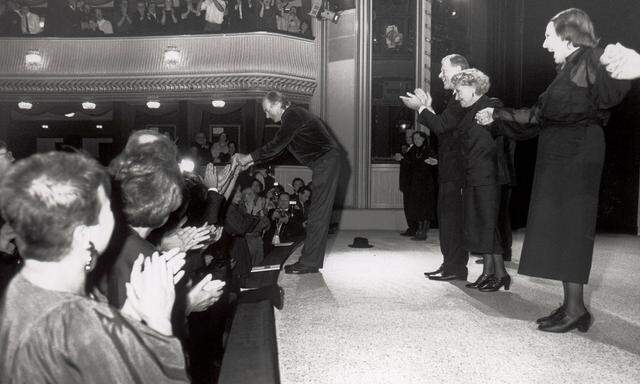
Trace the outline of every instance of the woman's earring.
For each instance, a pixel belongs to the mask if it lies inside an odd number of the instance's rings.
[[[89,246],[87,249],[89,252],[89,259],[85,264],[83,269],[87,272],[91,271],[93,267],[93,262],[95,258],[96,260],[99,254],[93,242],[89,241]]]

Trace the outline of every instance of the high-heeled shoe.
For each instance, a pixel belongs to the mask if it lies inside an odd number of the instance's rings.
[[[492,276],[486,283],[478,288],[479,291],[484,292],[493,292],[497,291],[504,286],[505,291],[509,290],[511,282],[511,278],[508,274],[500,278],[495,277],[497,276]]]
[[[558,320],[563,317],[565,313],[565,308],[563,304],[562,306],[558,307],[547,316],[539,318],[536,321],[537,324],[540,324]]]
[[[592,317],[588,311],[582,315],[576,318],[570,319],[565,312],[564,316],[557,320],[541,324],[538,326],[538,330],[547,332],[560,333],[565,333],[577,328],[581,332],[587,332],[590,327],[592,323]]]
[[[494,277],[494,275],[492,274],[485,274],[483,273],[477,278],[475,282],[464,285],[468,288],[478,288],[484,285],[490,278]]]

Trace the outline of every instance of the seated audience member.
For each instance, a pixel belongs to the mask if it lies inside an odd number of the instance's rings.
[[[313,39],[313,34],[311,30],[309,22],[305,20],[302,20],[300,24],[300,29],[299,33],[304,37],[306,38]]]
[[[41,21],[40,16],[32,12],[27,4],[23,3],[20,10],[20,13],[22,17],[22,35],[30,35],[39,34],[42,30],[40,23]]]
[[[203,31],[203,15],[200,9],[199,4],[199,0],[186,0],[186,5],[184,11],[180,15],[181,23],[181,28],[180,28],[183,33],[199,33]]]
[[[122,0],[115,10],[115,15],[114,19],[116,22],[116,32],[121,35],[125,35],[132,32],[133,24],[132,16],[130,16],[129,11],[129,5],[128,0]]]
[[[295,178],[294,178],[291,184],[292,189],[291,200],[296,201],[297,201],[298,197],[299,190],[305,186],[304,182],[301,178],[297,177]]]
[[[9,0],[5,3],[0,1],[0,36],[18,36],[22,35],[22,30],[21,26],[22,24],[22,20],[20,12],[19,7],[16,2],[12,0]]]
[[[18,269],[20,265],[21,261],[17,251],[16,242],[16,236],[15,232],[7,222],[0,215],[0,296],[6,284]],[[4,141],[0,141],[0,180],[4,179],[14,160],[12,153]]]
[[[281,0],[276,0],[276,23],[278,31],[287,31],[288,29],[287,19],[285,14],[286,12],[285,8],[289,1]]]
[[[298,16],[298,8],[291,6],[287,13],[286,9],[283,16],[285,20],[286,31],[292,33],[300,33],[300,24],[301,22]]]
[[[254,231],[260,221],[259,217],[247,213],[247,210],[243,201],[242,190],[240,186],[236,186],[230,203],[227,209],[224,219],[224,232],[230,236],[230,255],[233,277],[241,284],[248,276],[252,265],[250,252],[245,238],[246,234]]]
[[[55,32],[61,36],[74,36],[80,33],[80,16],[77,10],[76,0],[67,0],[66,4],[58,11],[57,19],[55,21]],[[51,27],[50,23],[47,23],[47,28]]]
[[[278,11],[276,10],[275,0],[258,0],[257,30],[264,31],[278,31],[277,19],[276,15]]]
[[[201,2],[200,9],[206,13],[204,17],[205,21],[203,31],[205,33],[217,33],[221,32],[222,28],[222,24],[224,20],[225,13],[227,6],[227,2],[224,0],[205,0]]]
[[[97,24],[97,27],[99,31],[106,35],[111,35],[114,33],[112,24],[109,20],[105,19],[100,8],[96,8],[95,11],[95,16]]]
[[[308,218],[308,212],[311,200],[311,196],[312,194],[310,188],[305,186],[300,189],[298,193],[298,198],[297,203],[294,207],[294,209],[298,209],[303,219],[303,227],[306,227],[306,222]]]
[[[191,146],[191,151],[194,156],[196,156],[195,161],[197,166],[204,166],[209,163],[213,162],[213,158],[210,151],[211,147],[210,143],[208,142],[204,133],[198,132],[194,137],[194,141]]]
[[[179,15],[177,9],[173,7],[173,0],[165,0],[165,3],[161,13],[160,23],[163,27],[164,33],[169,34],[173,34],[178,32]]]
[[[146,6],[144,1],[139,0],[136,4],[136,10],[133,16],[132,26],[131,29],[133,34],[140,35],[148,34],[150,30],[149,21],[147,17],[147,11]]]
[[[52,152],[37,154],[17,162],[3,179],[0,188],[0,204],[3,215],[15,230],[21,254],[25,260],[23,268],[11,281],[0,304],[0,383],[126,383],[135,382],[158,383],[189,383],[181,343],[173,337],[169,318],[175,295],[173,281],[181,276],[172,276],[163,255],[137,259],[133,267],[125,306],[121,311],[92,299],[85,290],[87,275],[94,267],[109,242],[115,223],[109,200],[109,176],[96,161],[79,154]]]
[[[210,148],[212,158],[214,163],[224,163],[230,161],[229,152],[229,146],[228,148],[229,143],[228,139],[227,134],[223,132],[219,136],[217,141],[211,145],[211,150]]]
[[[265,230],[269,228],[270,222],[266,215],[265,208],[265,200],[262,198],[250,187],[243,190],[242,195],[243,202],[247,213],[259,219],[258,224],[249,232],[245,233],[245,238],[251,257],[251,264],[256,265],[260,264],[264,258],[262,237]]]
[[[228,154],[229,156],[230,161],[231,159],[237,152],[237,144],[233,141],[229,141],[229,142],[228,146],[229,150]]]
[[[150,1],[147,6],[147,23],[148,29],[147,33],[151,35],[158,34],[162,32],[163,28],[161,24],[161,17],[160,12],[158,9],[158,5]]]

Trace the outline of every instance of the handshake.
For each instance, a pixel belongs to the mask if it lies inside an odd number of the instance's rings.
[[[254,163],[253,159],[250,154],[243,154],[237,153],[233,155],[231,159],[231,163],[232,167],[237,166],[238,166],[242,169],[240,170],[245,170],[249,167]]]

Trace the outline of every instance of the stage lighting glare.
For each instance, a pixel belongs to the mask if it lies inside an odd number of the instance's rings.
[[[226,104],[224,100],[212,100],[212,106],[216,108],[223,108]]]
[[[28,110],[32,109],[33,105],[31,102],[25,101],[20,101],[18,104],[18,108],[22,110]]]
[[[184,158],[180,161],[179,166],[181,172],[185,173],[189,173],[193,172],[195,168],[195,164],[193,160],[186,158]]]
[[[82,108],[86,110],[92,110],[96,108],[96,104],[92,102],[88,101],[86,101],[82,103]]]
[[[75,117],[76,114],[73,112],[69,113],[67,113],[66,112],[65,117],[71,118]]]
[[[151,100],[146,103],[147,108],[152,109],[156,109],[160,108],[160,102],[156,100]]]
[[[181,52],[174,46],[168,46],[166,50],[165,48],[164,55],[164,63],[169,66],[174,66],[180,63],[181,59]]]
[[[26,66],[30,68],[34,68],[39,67],[42,63],[42,57],[41,53],[37,50],[29,50],[25,56],[25,62]]]

